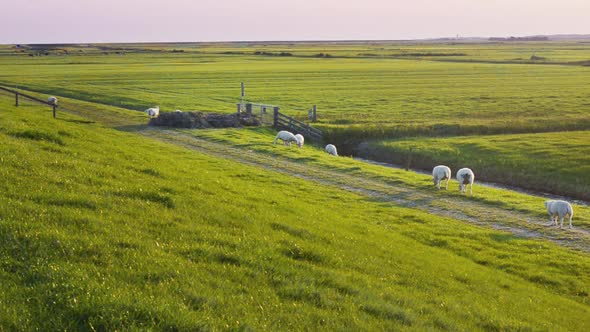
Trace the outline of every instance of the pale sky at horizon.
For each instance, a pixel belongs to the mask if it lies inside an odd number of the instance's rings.
[[[147,42],[171,42],[281,40],[415,39],[462,36],[500,37],[545,34],[590,34],[590,0],[420,0],[406,1],[384,0],[244,0],[15,0],[1,0],[2,16],[0,23],[0,44],[21,43]]]

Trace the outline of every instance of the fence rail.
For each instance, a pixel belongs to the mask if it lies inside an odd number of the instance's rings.
[[[317,141],[323,141],[323,133],[321,130],[312,127],[305,123],[295,119],[280,112],[278,107],[274,107],[274,113],[273,126],[277,128],[284,128],[290,130],[296,134],[298,133]]]
[[[53,113],[53,118],[57,118],[56,117],[57,104],[51,103],[47,101],[38,98],[21,92],[3,87],[0,86],[0,90],[2,90],[6,92],[13,93],[15,96],[15,106],[19,107],[19,99],[21,98],[28,99],[34,101],[38,103],[44,104],[52,107]]]

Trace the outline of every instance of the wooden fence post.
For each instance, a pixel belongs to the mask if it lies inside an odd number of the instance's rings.
[[[252,115],[252,105],[251,103],[247,103],[246,106],[246,111],[247,115]]]
[[[317,106],[315,105],[313,105],[313,113],[312,120],[313,122],[317,121]]]
[[[56,111],[57,105],[53,104],[52,106],[53,110],[53,118],[56,118]]]
[[[18,107],[19,105],[19,93],[17,92],[15,92],[15,106]]]
[[[237,103],[237,113],[239,117],[241,110],[241,103]]]
[[[273,107],[273,125],[274,127],[278,127],[279,108],[279,107],[274,106],[276,107]]]

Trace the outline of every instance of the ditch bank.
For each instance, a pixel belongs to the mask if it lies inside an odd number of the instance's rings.
[[[476,177],[476,185],[505,189],[544,198],[567,200],[579,205],[590,206],[590,194],[581,188],[575,187],[579,184],[564,184],[552,181],[546,178],[541,179],[533,178],[523,170],[512,172],[507,172],[491,167],[478,167],[472,166]],[[339,154],[353,157],[358,160],[387,167],[407,170],[430,175],[434,166],[444,164],[448,166],[454,171],[466,166],[464,162],[459,164],[442,160],[435,160],[430,157],[406,151],[402,152],[386,151],[372,147],[368,142],[360,142],[344,142],[339,147]]]

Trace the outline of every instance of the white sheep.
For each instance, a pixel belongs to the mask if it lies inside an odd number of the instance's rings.
[[[299,134],[296,134],[295,136],[297,139],[297,144],[299,148],[302,148],[304,144],[304,139],[303,135]]]
[[[149,108],[144,111],[150,118],[154,118],[159,116],[159,106],[154,106],[156,107]]]
[[[178,109],[173,112],[177,113],[182,113],[183,111]]]
[[[456,177],[459,183],[459,188],[460,192],[465,193],[467,188],[467,185],[470,185],[470,192],[471,196],[473,194],[472,190],[475,176],[472,170],[468,168],[461,168],[457,173]]]
[[[442,180],[446,180],[445,190],[446,189],[448,189],[448,184],[451,177],[451,169],[448,167],[443,165],[439,165],[439,166],[434,167],[433,172],[432,171],[434,185],[440,190],[441,188],[441,184]]]
[[[328,144],[327,146],[326,144],[325,151],[328,153],[334,156],[338,156],[337,150],[335,146],[332,144]]]
[[[295,142],[297,143],[298,141],[295,135],[288,131],[279,131],[279,132],[276,137],[273,144],[276,144],[278,139],[280,139],[282,140],[284,145],[289,146],[290,146],[291,142]]]
[[[572,227],[573,209],[570,203],[566,201],[560,200],[549,200],[544,202],[545,206],[546,207],[550,217],[550,225],[558,225],[558,218],[562,219],[561,220],[560,228],[562,228],[564,219],[565,216],[569,216],[569,228],[571,229]]]
[[[57,105],[58,101],[57,97],[54,96],[50,96],[48,99],[48,103],[55,105]]]

